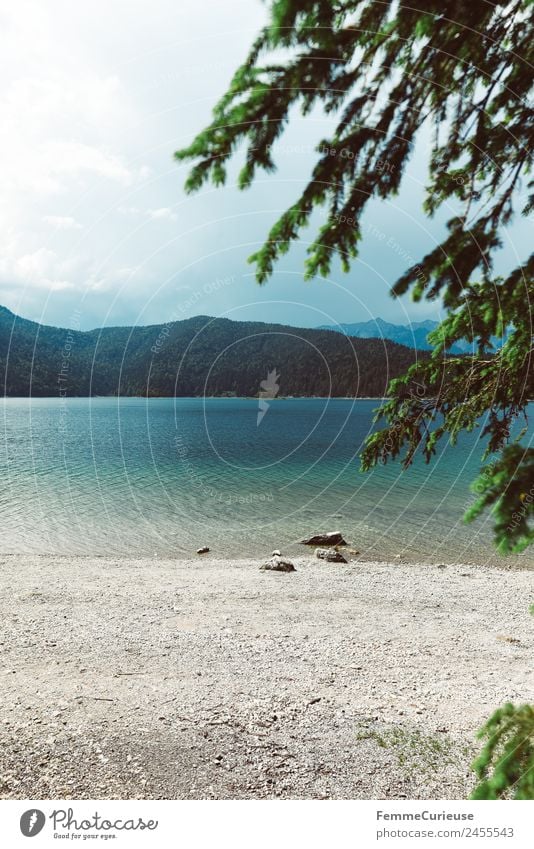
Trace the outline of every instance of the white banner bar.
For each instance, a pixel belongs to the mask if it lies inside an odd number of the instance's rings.
[[[534,847],[534,804],[529,802],[405,801],[113,801],[0,801],[0,845],[7,848],[23,846],[45,847],[77,844],[87,846],[185,847],[191,849],[311,849],[386,847],[401,849],[437,849],[447,846],[525,849]]]

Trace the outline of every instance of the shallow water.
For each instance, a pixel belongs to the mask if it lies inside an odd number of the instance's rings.
[[[455,449],[443,443],[430,467],[419,460],[405,473],[398,464],[384,465],[365,475],[360,474],[357,453],[369,430],[378,401],[342,399],[283,399],[272,401],[258,425],[257,399],[185,399],[97,398],[93,399],[4,399],[3,404],[3,433],[0,442],[0,462],[4,483],[0,497],[2,552],[181,556],[193,553],[201,545],[208,545],[215,557],[264,555],[276,547],[295,552],[298,539],[319,530],[340,530],[365,558],[390,558],[398,554],[409,560],[484,562],[494,558],[489,519],[465,526],[461,516],[473,498],[468,487],[479,469],[482,448],[478,433],[463,436]],[[526,565],[526,555],[513,559]]]

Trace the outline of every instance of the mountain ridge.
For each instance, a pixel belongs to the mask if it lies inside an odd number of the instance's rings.
[[[0,377],[6,397],[78,397],[126,395],[168,397],[233,395],[255,397],[260,394],[262,381],[274,370],[280,375],[274,393],[287,396],[384,397],[389,380],[404,373],[411,364],[425,355],[388,340],[356,339],[328,330],[302,328],[264,322],[238,322],[230,319],[201,316],[155,325],[106,327],[85,331],[47,326],[21,317],[0,306]]]
[[[428,334],[438,326],[440,322],[429,319],[419,322],[412,322],[406,325],[393,324],[378,317],[364,322],[346,323],[335,325],[321,325],[317,329],[334,331],[355,338],[369,338],[386,339],[419,351],[430,351],[434,348],[427,340]],[[449,349],[450,354],[469,354],[474,352],[476,345],[466,340],[458,340]],[[504,340],[492,337],[492,344],[495,350],[502,346]]]

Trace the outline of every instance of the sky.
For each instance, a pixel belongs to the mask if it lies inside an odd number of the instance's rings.
[[[362,250],[348,275],[335,266],[329,279],[303,280],[303,260],[313,227],[277,266],[271,280],[260,288],[246,259],[261,244],[275,218],[302,192],[314,160],[314,146],[331,131],[330,119],[317,112],[306,118],[295,112],[290,129],[275,149],[278,172],[260,177],[247,192],[238,192],[233,184],[237,162],[224,189],[206,188],[191,197],[182,191],[188,165],[175,163],[172,152],[186,145],[209,122],[211,111],[265,19],[266,6],[258,0],[94,0],[86,5],[65,0],[0,0],[0,30],[4,36],[0,87],[0,304],[27,318],[48,324],[88,329],[99,326],[153,324],[200,314],[308,326],[363,321],[378,317],[399,323],[440,317],[439,303],[413,304],[408,297],[392,300],[388,291],[400,273],[430,250],[442,234],[446,211],[431,222],[421,212],[428,145],[424,135],[410,162],[400,195],[392,201],[371,203],[364,220]],[[524,254],[521,246],[528,243],[521,223],[505,234],[502,268]]]

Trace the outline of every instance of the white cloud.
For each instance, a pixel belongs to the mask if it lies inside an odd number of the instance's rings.
[[[127,206],[121,205],[117,208],[117,212],[123,215],[138,215],[142,214],[142,210],[135,206]]]
[[[88,274],[84,284],[84,291],[98,293],[109,293],[126,292],[129,298],[134,294],[144,293],[146,284],[152,281],[153,276],[149,270],[141,265],[130,266],[110,266]]]
[[[14,140],[0,142],[0,157],[5,169],[4,176],[0,178],[0,189],[4,195],[8,193],[22,192],[28,195],[45,195],[63,193],[73,189],[86,187],[88,178],[97,177],[114,181],[124,186],[133,184],[136,174],[127,167],[120,157],[94,146],[81,142],[56,140],[44,141],[26,134],[26,141],[17,146]]]
[[[177,216],[173,213],[171,208],[167,207],[164,207],[156,209],[151,209],[147,210],[147,217],[152,220],[158,220],[165,219],[176,220]]]
[[[51,175],[58,177],[69,175],[76,177],[86,173],[116,181],[128,187],[133,181],[135,175],[124,163],[120,157],[98,148],[81,142],[61,141],[53,141],[48,147],[48,168]]]
[[[52,263],[56,261],[57,257],[53,251],[43,248],[32,253],[21,256],[14,262],[14,268],[23,275],[31,279],[42,275],[49,269]]]
[[[142,0],[92,0],[91,4],[73,4],[71,0],[19,0],[15,3],[0,3],[3,70],[0,82],[0,299],[30,303],[34,315],[39,315],[39,304],[53,310],[60,324],[63,306],[81,298],[98,315],[117,303],[127,312],[151,297],[163,312],[177,264],[186,264],[198,250],[193,240],[179,247],[177,222],[191,223],[183,207],[183,175],[173,158],[173,151],[190,140],[209,115],[209,107],[225,88],[222,70],[226,63],[228,80],[264,14],[260,5],[246,0],[210,0],[209,27],[205,28],[206,13],[197,0],[153,0],[149,15]],[[240,48],[220,34],[226,25],[232,30],[235,18],[244,29]],[[195,66],[194,78],[203,88],[193,90],[191,66]],[[47,293],[69,291],[52,299]]]
[[[3,284],[54,291],[83,287],[87,274],[95,260],[95,248],[85,241],[89,230],[106,212],[100,199],[77,214],[56,214],[57,202],[51,199],[60,197],[63,208],[74,210],[99,191],[106,204],[105,192],[127,190],[139,180],[142,171],[141,163],[131,167],[121,139],[122,128],[133,120],[130,100],[118,75],[92,61],[88,52],[92,46],[84,38],[77,17],[57,8],[45,7],[34,0],[21,0],[0,12],[4,36],[3,57],[6,61],[6,71],[0,81],[0,113],[2,117],[0,144],[0,277]],[[87,228],[82,247],[75,256],[71,255],[72,239],[70,232],[84,229],[77,219],[83,215]]]
[[[0,279],[12,283],[16,283],[30,289],[42,289],[50,291],[62,291],[75,288],[73,283],[64,276],[68,268],[68,263],[64,263],[55,252],[47,248],[42,247],[30,253],[22,254],[15,252],[10,255],[4,251],[0,263]]]
[[[77,75],[58,68],[57,64],[51,66],[49,78],[41,79],[30,74],[5,83],[0,94],[0,110],[4,129],[0,137],[0,154],[2,165],[0,188],[4,195],[6,191],[44,194],[65,191],[88,176],[96,176],[116,181],[123,185],[130,185],[137,174],[127,166],[120,152],[111,148],[108,142],[102,139],[102,128],[112,126],[120,115],[124,119],[124,96],[117,78],[98,75],[79,68]],[[28,74],[27,68],[21,68],[21,73]]]
[[[134,216],[142,216],[150,220],[177,220],[178,216],[173,211],[170,207],[150,208],[143,210],[142,208],[135,206],[126,206],[122,205],[117,208],[118,212],[123,215]]]
[[[43,219],[46,223],[60,230],[77,230],[82,229],[81,224],[72,217],[68,216],[46,215]]]

